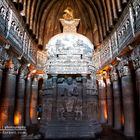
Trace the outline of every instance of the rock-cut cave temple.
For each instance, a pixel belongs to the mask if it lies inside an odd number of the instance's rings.
[[[140,0],[0,0],[0,139],[20,139],[71,139],[124,140],[131,139],[133,140],[140,139]]]

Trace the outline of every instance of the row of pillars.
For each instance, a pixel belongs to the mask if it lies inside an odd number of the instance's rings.
[[[101,123],[106,123],[111,126],[118,130],[123,130],[125,135],[128,136],[135,136],[136,132],[136,121],[134,105],[134,94],[136,94],[134,88],[133,84],[132,75],[128,66],[123,66],[118,72],[116,68],[112,68],[114,69],[109,72],[111,73],[103,72],[104,73],[98,75],[97,80],[98,78],[98,82],[99,102],[99,119]],[[140,68],[138,69],[137,69],[135,73],[137,86],[137,91],[139,94],[140,97]]]
[[[15,125],[22,126],[29,126],[33,124],[37,124],[37,108],[38,88],[38,79],[34,77],[33,79],[29,74],[25,80],[25,75],[22,73],[18,74],[14,71],[10,69],[6,70],[1,67],[0,68],[0,125],[1,127],[6,126],[11,126]]]

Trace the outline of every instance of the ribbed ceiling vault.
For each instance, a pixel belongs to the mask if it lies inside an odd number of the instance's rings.
[[[45,46],[50,38],[55,35],[62,32],[62,28],[59,21],[59,18],[62,18],[63,12],[68,6],[72,8],[74,11],[74,16],[75,18],[79,18],[81,19],[80,24],[78,28],[78,33],[80,33],[86,36],[92,41],[95,46],[98,46],[102,41],[109,33],[111,31],[122,12],[124,8],[129,0],[12,0],[15,4],[16,7],[25,20],[26,23],[29,30],[33,37],[37,40],[39,45]]]

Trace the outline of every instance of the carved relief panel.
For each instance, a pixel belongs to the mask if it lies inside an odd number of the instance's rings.
[[[90,120],[96,120],[97,112],[97,96],[96,87],[94,79],[90,78],[88,79],[86,84],[85,87],[85,91],[83,85],[82,78],[79,77],[75,78],[69,77],[65,78],[61,77],[62,78],[57,78],[57,82],[56,87],[53,86],[53,82],[51,78],[47,79],[44,85],[43,104],[43,111],[44,109],[43,116],[43,120],[48,121],[54,120],[53,119],[53,115],[55,115],[56,116],[56,120],[64,121],[68,121],[72,120],[74,121],[83,120],[83,115],[85,115],[83,111],[84,107],[86,110],[87,114],[87,119]],[[55,112],[56,113],[52,114],[52,112],[55,108]],[[56,90],[56,94],[55,92]]]

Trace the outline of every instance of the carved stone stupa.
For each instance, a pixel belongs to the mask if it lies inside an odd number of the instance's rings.
[[[44,110],[42,118],[42,126],[40,131],[45,134],[45,138],[82,138],[80,137],[87,138],[94,138],[96,133],[101,131],[101,127],[99,123],[97,123],[97,93],[96,84],[95,69],[93,63],[92,54],[94,49],[92,44],[89,39],[82,35],[76,32],[80,19],[73,19],[73,10],[68,7],[64,12],[63,19],[59,19],[63,27],[63,33],[58,34],[51,38],[47,45],[48,49],[48,70],[47,68],[48,79],[45,80],[44,85],[44,93],[42,98],[43,110]]]

